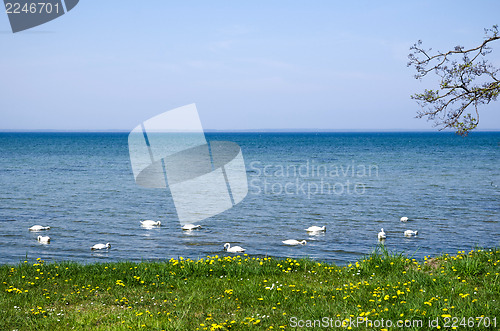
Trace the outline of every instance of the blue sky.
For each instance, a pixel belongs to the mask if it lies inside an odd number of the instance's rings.
[[[434,79],[430,78],[420,82],[413,78],[413,69],[406,67],[409,46],[419,39],[432,49],[446,50],[458,44],[468,47],[482,41],[485,28],[499,23],[500,1],[492,0],[475,3],[468,1],[359,1],[355,2],[335,1],[112,1],[82,0],[73,10],[60,18],[25,32],[12,34],[6,13],[0,16],[0,129],[112,130],[130,130],[142,121],[167,110],[196,102],[204,128],[224,130],[267,129],[415,130],[432,129],[432,123],[414,117],[419,106],[408,96],[433,85]],[[482,108],[480,129],[500,129],[500,101]],[[489,59],[500,67],[500,41]]]

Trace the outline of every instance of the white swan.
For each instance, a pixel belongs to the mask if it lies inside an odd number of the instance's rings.
[[[50,237],[48,236],[38,236],[37,239],[40,243],[47,244],[50,242]]]
[[[36,231],[49,230],[50,228],[50,226],[43,226],[39,225],[35,225],[31,227],[30,226],[29,231]]]
[[[90,248],[92,249],[90,250],[96,250],[107,249],[111,248],[111,247],[110,243],[105,243],[107,244],[96,244]]]
[[[318,227],[320,226],[310,226],[309,228],[305,229],[307,232],[321,232],[326,231],[326,226]]]
[[[294,239],[290,239],[288,240],[282,241],[283,244],[288,245],[305,245],[307,243],[306,240],[299,241]]]
[[[228,252],[235,252],[233,253],[239,252],[243,252],[246,250],[239,246],[235,246],[231,247],[229,243],[226,243],[224,246],[224,250],[226,250]]]
[[[386,233],[385,233],[383,228],[382,227],[381,232],[378,233],[378,239],[381,240],[386,239]]]
[[[145,221],[140,221],[141,225],[141,226],[146,227],[160,226],[161,225],[161,221],[143,220]]]
[[[404,236],[409,237],[416,235],[418,235],[418,231],[407,230],[405,231],[404,232]]]
[[[185,230],[190,231],[196,229],[201,228],[201,225],[187,224],[186,224],[182,226],[182,230]]]
[[[401,217],[400,220],[402,222],[407,222],[409,220],[408,217]]]

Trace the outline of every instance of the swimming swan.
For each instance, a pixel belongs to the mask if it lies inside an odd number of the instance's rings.
[[[105,243],[107,244],[96,244],[90,248],[92,249],[90,250],[96,250],[107,249],[111,248],[111,247],[110,243]]]
[[[408,217],[401,217],[400,220],[402,222],[407,222],[409,220]]]
[[[326,231],[326,226],[318,227],[320,226],[310,226],[309,228],[305,229],[307,232],[319,232]]]
[[[141,225],[141,226],[146,227],[160,226],[161,225],[161,221],[143,220],[145,221],[140,221]]]
[[[404,231],[404,236],[409,237],[418,235],[418,231],[417,231],[408,230]]]
[[[190,231],[196,229],[201,228],[201,225],[187,224],[186,224],[182,226],[182,230],[185,230]]]
[[[386,239],[386,233],[385,233],[383,228],[382,227],[381,232],[378,233],[378,239],[381,240]]]
[[[30,226],[29,231],[36,231],[49,230],[50,228],[50,226],[43,226],[39,225],[35,225],[31,227]]]
[[[48,244],[50,241],[50,237],[48,236],[38,236],[37,238],[38,242],[45,244]]]
[[[228,252],[235,252],[233,253],[239,252],[243,252],[246,250],[239,246],[235,246],[231,247],[229,243],[226,243],[224,246],[224,250],[226,250]]]
[[[294,239],[290,239],[288,240],[282,241],[283,244],[288,245],[305,245],[307,243],[306,240],[299,241]]]

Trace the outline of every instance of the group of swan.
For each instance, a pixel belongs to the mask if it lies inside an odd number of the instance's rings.
[[[150,228],[154,227],[161,226],[161,221],[146,220],[140,221],[141,225],[146,228]],[[92,246],[90,250],[99,250],[112,248],[111,247],[110,243],[103,244],[99,243]],[[37,232],[40,231],[49,230],[50,226],[35,225],[31,227],[30,226],[29,231]],[[190,231],[196,229],[201,228],[201,225],[186,224],[181,229]],[[50,236],[38,236],[37,238],[38,242],[45,244],[50,244]]]
[[[35,225],[31,227],[30,226],[29,231],[35,232],[49,230],[51,226],[47,226]],[[112,246],[108,243],[106,244],[97,244],[91,247],[91,250],[95,250],[106,249],[110,248]],[[49,236],[37,236],[37,241],[43,244],[49,244],[51,239]]]
[[[304,230],[306,231],[310,234],[312,235],[327,231],[326,230],[326,226],[311,226]],[[304,240],[289,239],[287,240],[282,241],[283,244],[288,245],[294,246],[299,245],[306,245],[308,241]]]
[[[161,221],[145,220],[140,222],[142,227],[149,228],[161,226]],[[235,253],[240,252],[244,252],[245,249],[239,246],[235,246],[231,247],[229,243],[224,244],[224,250]],[[283,244],[288,245],[304,245],[307,243],[306,240],[300,240],[290,239],[282,241]],[[306,232],[315,233],[322,232],[326,231],[326,226],[318,227],[320,226],[312,226],[304,230],[308,231]],[[111,248],[110,242],[105,244],[100,243],[92,246],[90,250],[98,250],[107,249]],[[186,224],[182,226],[182,230],[189,231],[201,228],[201,225]],[[48,226],[35,225],[28,229],[31,231],[39,231],[48,230],[51,228]],[[50,237],[46,236],[38,236],[38,241],[42,243],[48,244],[50,241]]]
[[[145,220],[144,221],[140,221],[142,227],[150,228],[154,227],[158,227],[161,226],[161,221]],[[201,228],[201,225],[187,224],[186,224],[181,227],[182,230],[190,231]]]
[[[410,237],[418,235],[418,231],[409,230],[407,230],[403,232],[405,237]],[[380,232],[378,234],[378,238],[379,240],[383,240],[386,239],[386,232],[385,234],[383,227]],[[409,221],[409,218],[407,217],[402,217],[401,216],[400,221],[405,223]]]
[[[144,221],[140,221],[142,227],[149,228],[161,226],[161,221],[145,220]],[[99,243],[101,244],[96,244],[90,248],[92,249],[90,250],[98,250],[107,249],[111,248],[110,242],[105,244]],[[183,230],[191,230],[196,229],[202,227],[199,225],[187,224],[182,227]]]
[[[245,250],[245,249],[239,246],[235,246],[231,247],[230,243],[226,243],[224,246],[224,250],[228,252],[237,253],[246,251]],[[301,245],[306,245],[308,241],[304,240],[289,239],[287,240],[282,241],[283,244],[292,246]],[[326,226],[318,227],[320,226],[312,226],[304,230],[308,231],[306,232],[312,233],[325,232],[326,230]]]
[[[144,221],[140,221],[142,227],[149,228],[157,227],[161,226],[161,221],[145,220]],[[110,242],[105,244],[100,243],[95,245],[91,247],[91,250],[98,250],[107,249],[111,248]],[[196,229],[202,227],[199,225],[187,224],[182,227],[183,230],[191,230]]]
[[[418,231],[414,230],[416,231],[411,230],[407,230],[403,232],[405,237],[410,237],[418,235]],[[378,234],[378,238],[379,240],[383,240],[386,239],[386,232],[385,234],[383,227],[380,232]]]
[[[289,239],[282,241],[283,244],[292,246],[301,245],[306,245],[308,241],[304,240]],[[235,253],[243,252],[246,250],[239,246],[233,246],[232,248],[229,242],[224,245],[224,251]],[[142,227],[150,228],[161,225],[161,221],[145,220],[140,222]],[[326,226],[311,226],[304,230],[310,233],[326,232]],[[100,243],[91,247],[91,250],[99,250],[112,248],[109,242],[105,244]],[[190,231],[201,228],[201,225],[188,224],[182,225],[182,230]],[[50,226],[35,225],[29,228],[30,231],[40,231],[49,230]],[[38,236],[37,239],[40,243],[46,244],[50,243],[50,236]],[[403,236],[408,237],[418,235],[418,231],[406,230]],[[382,227],[381,230],[378,234],[378,240],[385,240],[387,236]],[[408,217],[401,217],[400,221],[405,222],[409,221]]]

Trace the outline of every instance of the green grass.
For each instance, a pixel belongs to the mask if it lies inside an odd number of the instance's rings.
[[[290,259],[258,258],[245,255],[213,256],[197,261],[181,258],[160,263],[156,262],[135,263],[127,262],[89,264],[85,265],[71,262],[45,263],[41,260],[23,262],[14,266],[0,265],[0,330],[34,330],[81,329],[112,330],[143,329],[147,330],[288,329],[299,325],[299,320],[326,323],[326,317],[331,326],[349,320],[360,323],[356,329],[384,329],[386,324],[369,327],[369,321],[410,321],[422,320],[424,330],[436,317],[442,330],[454,324],[460,329],[465,329],[464,323],[469,323],[469,330],[487,329],[484,323],[490,321],[490,329],[500,329],[500,249],[463,251],[454,256],[446,255],[420,261],[398,254],[390,253],[380,246],[372,255],[344,267],[302,259]],[[405,330],[423,329],[417,323]]]

